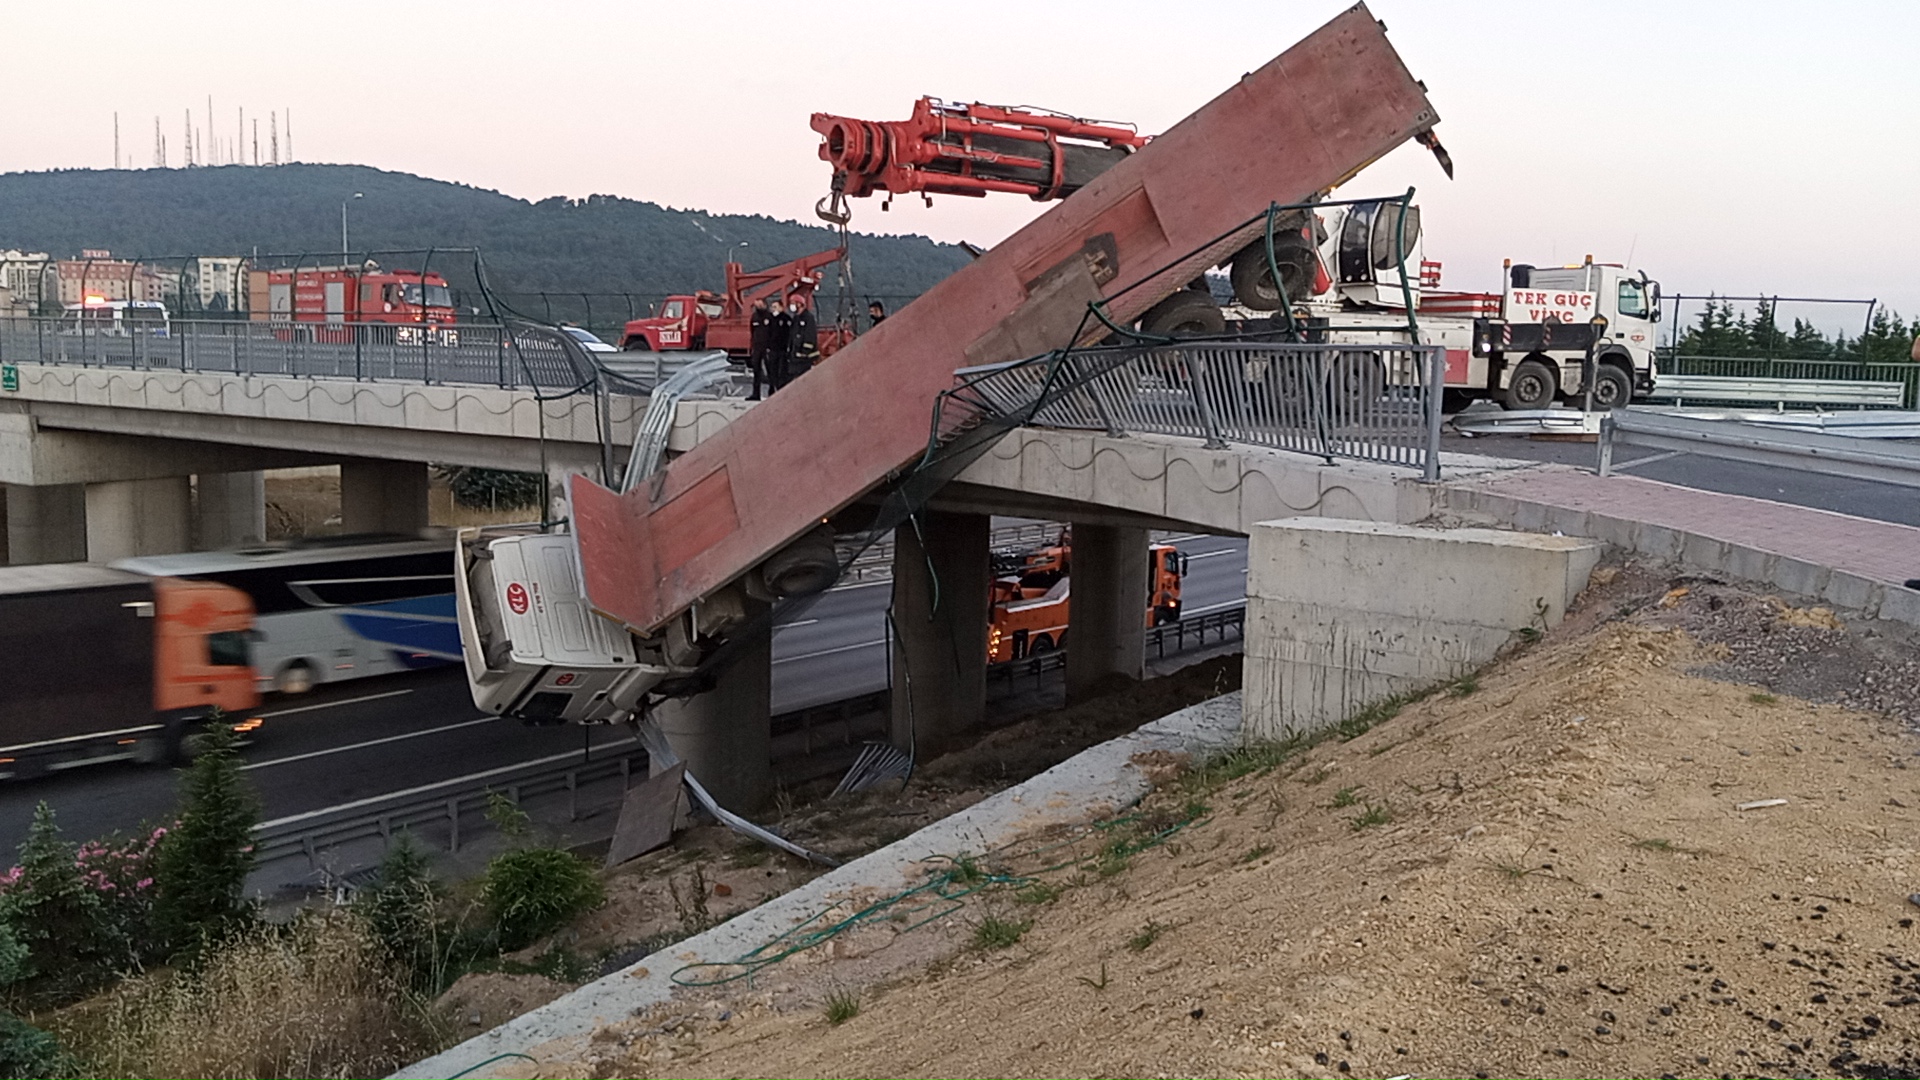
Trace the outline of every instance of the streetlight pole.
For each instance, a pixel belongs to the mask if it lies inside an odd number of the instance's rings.
[[[747,241],[742,241],[732,246],[736,249],[743,249],[749,246]],[[730,261],[739,261],[738,259],[730,258]],[[734,252],[730,252],[730,256],[736,253]]]
[[[341,207],[341,229],[343,262],[350,251],[348,244],[348,200],[343,200]],[[364,198],[363,193],[356,193],[352,197],[353,201]]]

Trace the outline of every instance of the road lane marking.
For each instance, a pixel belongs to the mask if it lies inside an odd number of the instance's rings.
[[[816,624],[820,622],[819,618],[802,620],[790,623],[777,624],[772,628],[777,631],[792,628]]]
[[[775,665],[817,658],[840,653],[885,645],[887,640],[883,638],[872,641],[844,646],[788,657],[777,658],[772,661]]]
[[[1189,555],[1186,557],[1190,561],[1196,561],[1217,556],[1241,553],[1241,549],[1237,548],[1228,548],[1212,551]]]
[[[320,703],[256,714],[265,718],[277,717],[395,697],[413,693],[413,689],[400,689],[392,691],[329,702]]]
[[[497,722],[500,717],[482,717],[473,720],[327,749],[298,754],[246,764],[243,769],[257,769],[327,756],[460,729],[478,725]]]

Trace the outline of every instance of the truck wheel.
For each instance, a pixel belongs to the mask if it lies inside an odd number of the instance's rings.
[[[1628,406],[1632,395],[1632,382],[1630,373],[1615,363],[1602,362],[1597,365],[1593,391],[1593,404],[1596,410],[1607,411]]]
[[[1512,372],[1507,389],[1502,394],[1502,405],[1509,410],[1536,410],[1551,407],[1557,388],[1557,380],[1551,367],[1539,360],[1530,358],[1517,365]]]
[[[1451,389],[1442,389],[1442,409],[1445,414],[1456,414],[1466,410],[1477,399],[1470,391]]]
[[[1140,320],[1140,331],[1145,335],[1172,337],[1205,336],[1221,334],[1225,329],[1225,316],[1209,294],[1183,289],[1154,306]]]
[[[1032,639],[1028,648],[1028,655],[1039,655],[1053,651],[1054,644],[1050,636],[1043,634]]]
[[[1258,311],[1278,311],[1283,304],[1282,291],[1276,287],[1266,256],[1265,242],[1263,237],[1237,253],[1230,266],[1230,279],[1237,300],[1246,307]],[[1274,259],[1279,268],[1286,299],[1297,302],[1308,297],[1313,283],[1316,257],[1297,230],[1289,233],[1276,232]]]
[[[282,694],[298,695],[310,692],[315,684],[313,672],[310,666],[303,661],[296,661],[282,668],[275,680],[275,689]]]

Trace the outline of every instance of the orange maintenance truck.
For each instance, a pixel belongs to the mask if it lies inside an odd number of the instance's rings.
[[[1069,619],[1071,543],[1065,535],[1059,544],[1043,547],[1028,553],[1017,572],[997,577],[991,584],[988,638],[988,663],[999,663],[1064,648]],[[1185,560],[1174,544],[1156,543],[1149,547],[1148,592],[1145,625],[1150,628],[1180,620],[1182,578],[1185,572]]]
[[[192,725],[218,709],[234,717],[236,730],[253,730],[261,721],[246,714],[260,702],[249,657],[254,611],[247,594],[223,585],[147,576],[81,563],[0,567],[0,650],[8,659],[0,668],[0,778],[33,776],[87,762],[126,760],[163,763],[175,760]]]

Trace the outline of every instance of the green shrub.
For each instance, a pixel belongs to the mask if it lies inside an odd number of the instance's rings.
[[[0,1014],[0,1078],[43,1078],[81,1076],[81,1066],[52,1034],[9,1014]]]
[[[244,884],[255,863],[252,830],[259,818],[259,800],[244,776],[232,726],[216,711],[196,740],[197,756],[182,779],[180,812],[177,825],[161,838],[156,852],[154,930],[162,945],[171,952],[195,954],[209,941],[222,937],[246,920],[251,911],[244,898]]]
[[[501,948],[509,950],[521,948],[557,928],[576,915],[599,905],[604,899],[604,887],[592,865],[570,853],[553,848],[529,847],[503,853],[490,860],[482,890],[498,928]]]
[[[12,943],[0,949],[6,956],[7,980],[15,996],[40,1001],[60,1001],[83,993],[111,977],[129,957],[129,942],[116,932],[112,912],[97,883],[89,879],[73,845],[62,840],[53,810],[44,801],[38,805],[26,840],[22,843],[16,867],[0,880],[0,921]]]
[[[404,833],[385,853],[374,881],[356,898],[355,906],[395,967],[405,973],[414,989],[429,992],[437,989],[443,958],[441,945],[453,935],[441,925],[438,912],[439,893],[428,871],[427,857],[410,835]]]

